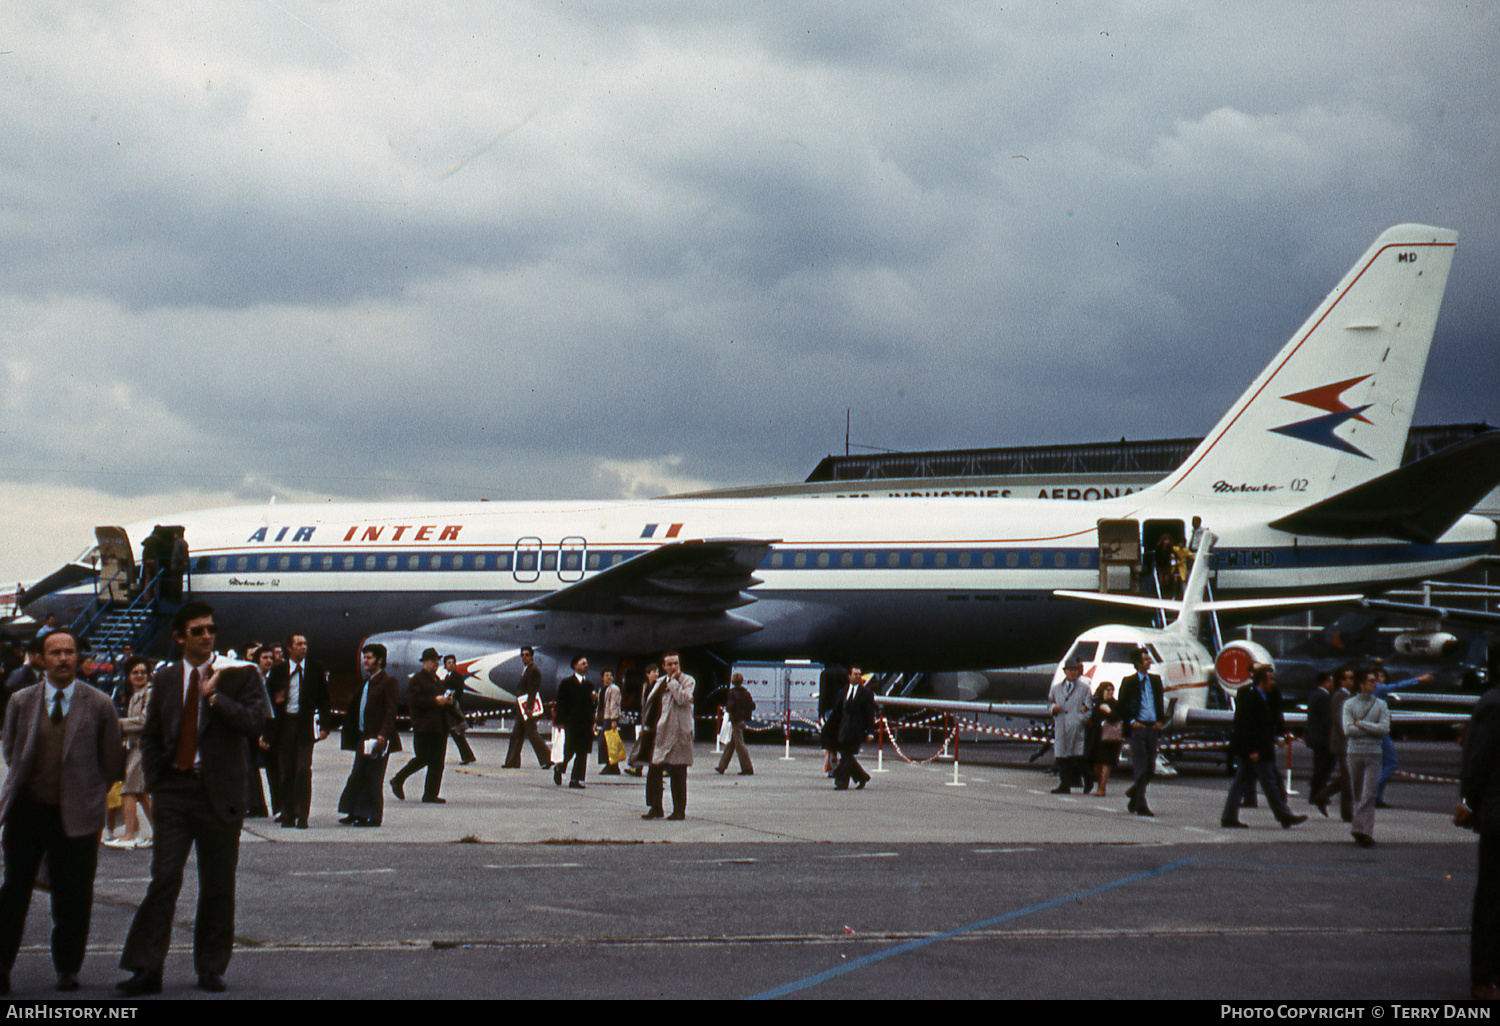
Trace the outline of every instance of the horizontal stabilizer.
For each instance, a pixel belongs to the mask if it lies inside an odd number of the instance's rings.
[[[1500,431],[1491,431],[1470,438],[1271,522],[1271,526],[1293,534],[1350,538],[1390,537],[1432,545],[1500,482]]]

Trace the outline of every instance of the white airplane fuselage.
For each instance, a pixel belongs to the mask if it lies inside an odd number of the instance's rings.
[[[1150,492],[1099,502],[846,499],[666,500],[646,502],[424,503],[233,507],[155,519],[183,527],[192,552],[189,592],[217,607],[227,645],[301,629],[317,639],[328,658],[338,649],[349,658],[365,636],[471,615],[558,590],[664,544],[698,538],[762,539],[776,542],[755,571],[754,602],[736,611],[758,628],[717,646],[735,659],[808,657],[834,649],[879,664],[955,670],[1052,658],[1078,631],[1107,618],[1100,610],[1051,595],[1054,588],[1094,589],[1099,581],[1098,519],[1202,519],[1216,531],[1217,596],[1372,589],[1461,569],[1491,549],[1496,526],[1485,518],[1466,516],[1435,544],[1298,537],[1267,527],[1263,510],[1239,510],[1233,500],[1142,503]],[[548,635],[545,614],[536,614],[506,641],[589,648],[584,638]],[[146,536],[153,523],[127,527],[132,541]]]

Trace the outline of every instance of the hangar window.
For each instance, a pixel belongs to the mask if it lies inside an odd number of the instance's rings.
[[[912,568],[921,568],[924,564],[924,553],[920,551],[914,551],[911,556],[911,562],[910,564]]]
[[[794,555],[794,566],[800,568],[805,567],[807,562],[807,553],[799,551]]]
[[[893,551],[887,554],[887,566],[893,568],[899,567],[900,559],[899,552]]]
[[[1012,551],[1006,554],[1006,567],[1015,568],[1019,566],[1019,553]]]
[[[853,553],[845,552],[841,554],[840,561],[840,566],[844,568],[851,568],[854,563]]]
[[[945,551],[939,551],[934,554],[933,566],[937,568],[942,568],[947,566],[948,558],[948,553]]]
[[[995,565],[995,553],[992,551],[985,551],[982,556],[982,566],[986,568],[993,568]]]

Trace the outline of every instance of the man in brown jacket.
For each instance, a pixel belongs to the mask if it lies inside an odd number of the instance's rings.
[[[7,994],[37,871],[44,856],[51,870],[52,956],[59,991],[77,990],[90,924],[99,835],[104,826],[106,795],[123,770],[123,750],[116,711],[107,695],[76,680],[77,642],[70,630],[60,628],[48,634],[42,645],[44,679],[14,694],[4,722],[3,753],[8,769],[0,799],[5,875],[0,891],[0,994]]]

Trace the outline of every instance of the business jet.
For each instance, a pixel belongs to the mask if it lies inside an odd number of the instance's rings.
[[[520,672],[518,647],[531,644],[549,682],[580,652],[605,665],[673,648],[708,650],[721,660],[856,657],[866,665],[945,670],[1040,662],[1101,618],[1097,610],[1058,591],[1138,594],[1147,571],[1142,554],[1163,531],[1185,536],[1192,516],[1214,526],[1215,594],[1221,598],[1365,591],[1463,569],[1491,551],[1496,525],[1467,511],[1500,480],[1500,434],[1482,435],[1402,468],[1401,458],[1457,240],[1452,230],[1407,224],[1382,232],[1178,469],[1153,488],[1090,504],[1026,500],[979,506],[964,500],[790,498],[548,502],[279,504],[188,512],[159,521],[182,529],[191,548],[186,593],[216,606],[227,646],[296,629],[316,639],[326,658],[351,668],[366,638],[386,644],[396,671],[410,671],[424,647],[456,654],[468,667],[474,700],[507,703]],[[98,581],[70,585],[61,571],[22,598],[31,615],[90,616]],[[134,563],[152,522],[100,529],[118,566],[109,587],[122,602],[139,591]]]

